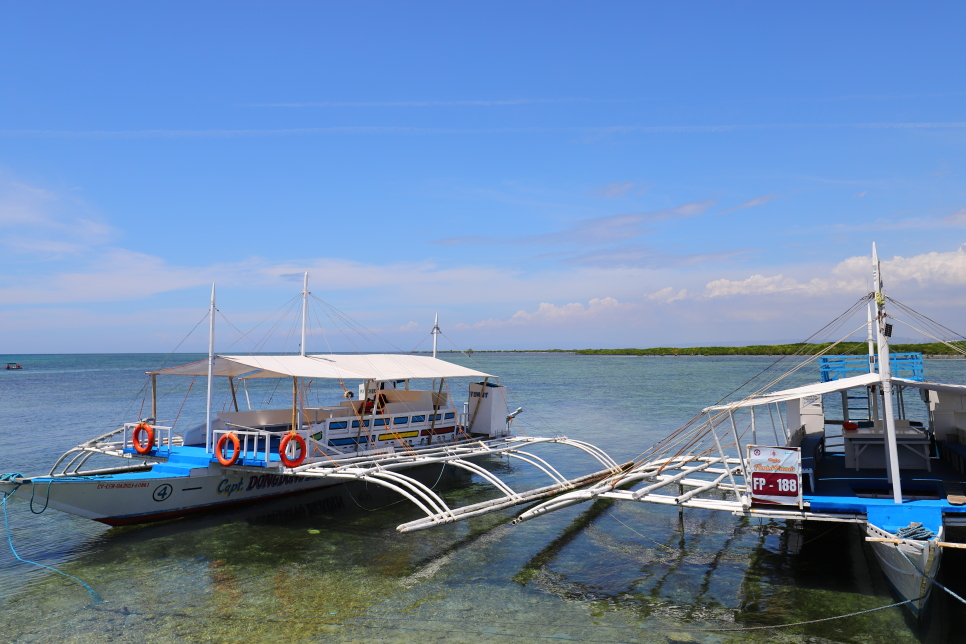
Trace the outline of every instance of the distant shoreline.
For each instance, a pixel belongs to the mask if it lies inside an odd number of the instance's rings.
[[[722,346],[690,347],[681,348],[671,347],[608,349],[588,349],[510,350],[477,350],[467,349],[465,353],[562,353],[578,355],[651,356],[665,357],[682,356],[771,356],[794,355],[813,355],[822,351],[829,347],[831,343],[818,343],[812,344],[799,343],[795,344],[756,345],[733,347]],[[926,357],[934,358],[963,359],[961,355],[955,353],[947,346],[941,343],[899,343],[890,345],[890,350],[895,353],[921,353]],[[834,355],[866,355],[868,351],[867,341],[842,343],[830,352]],[[438,351],[442,354],[453,354],[464,353],[460,351]]]

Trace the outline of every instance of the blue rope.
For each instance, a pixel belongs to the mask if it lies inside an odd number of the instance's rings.
[[[899,529],[896,534],[898,538],[921,541],[927,541],[932,539],[937,535],[933,531],[923,527],[923,524],[918,522],[912,522],[907,526]]]
[[[7,536],[8,545],[15,558],[22,562],[32,564],[47,569],[74,580],[82,585],[88,592],[92,600],[95,605],[102,603],[102,599],[99,594],[84,581],[72,575],[63,572],[55,568],[36,562],[24,559],[18,554],[13,545],[9,522],[7,507],[7,501],[23,483],[21,482],[9,493],[2,493],[3,497],[0,504],[3,508],[4,520]],[[12,473],[10,474],[0,475],[0,481],[13,481],[17,478],[25,478],[21,473]],[[33,483],[31,480],[31,485],[33,488]]]
[[[928,575],[917,566],[896,544],[896,549],[916,571],[924,577],[961,602],[966,604],[966,600]]]

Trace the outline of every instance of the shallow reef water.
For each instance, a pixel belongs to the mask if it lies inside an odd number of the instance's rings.
[[[10,501],[11,538],[21,555],[85,580],[104,600],[96,605],[77,582],[14,559],[5,543],[0,544],[0,643],[332,642],[337,643],[588,642],[701,643],[762,642],[879,644],[966,641],[966,610],[937,590],[922,625],[900,607],[782,629],[760,628],[814,620],[886,606],[896,601],[856,526],[747,520],[720,513],[601,501],[577,506],[514,526],[520,507],[416,533],[398,534],[395,526],[419,517],[419,510],[386,492],[351,483],[339,492],[349,501],[334,503],[329,489],[207,517],[116,529],[50,510],[36,515],[21,499]],[[480,369],[498,375],[509,388],[511,408],[524,406],[517,430],[533,436],[557,432],[601,446],[619,461],[627,461],[774,360],[762,357],[640,357],[476,353],[472,358]],[[144,372],[163,358],[155,355],[9,356],[26,368],[0,376],[0,472],[42,473],[66,449],[144,411]],[[197,423],[203,411],[199,382],[182,408],[189,381],[160,384],[162,418],[178,416],[179,427]],[[426,478],[454,505],[493,498],[494,490],[476,478],[429,471]],[[485,464],[513,486],[543,485],[539,473],[520,463],[494,457]],[[567,448],[547,447],[538,452],[570,475],[597,468],[587,457]],[[940,580],[966,595],[966,551],[946,552]],[[965,361],[929,360],[926,376],[939,381],[966,382]],[[253,404],[266,403],[276,392],[265,382],[250,391]],[[340,393],[321,386],[312,394],[324,402]],[[817,379],[806,368],[791,385]],[[465,397],[465,383],[452,383],[455,399]],[[227,403],[224,391],[217,391],[219,408]]]

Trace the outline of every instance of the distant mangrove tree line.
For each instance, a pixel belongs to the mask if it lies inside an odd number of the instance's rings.
[[[574,350],[574,354],[589,355],[631,355],[644,356],[707,355],[812,355],[826,349],[832,343],[817,343],[811,344],[795,343],[791,344],[740,346],[736,347],[720,346],[698,347],[659,347],[643,349],[632,348],[620,349],[588,349]],[[917,352],[926,355],[957,355],[953,349],[943,343],[917,343],[915,344],[890,344],[890,350],[894,353]],[[867,354],[868,346],[866,341],[843,343],[833,348],[832,353],[838,355],[858,355]],[[953,343],[966,351],[966,342]]]

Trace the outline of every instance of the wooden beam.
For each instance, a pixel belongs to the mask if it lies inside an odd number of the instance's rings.
[[[902,544],[911,542],[922,543],[920,540],[907,540],[892,538],[867,537],[864,539],[868,542],[873,542],[897,544]],[[959,543],[936,541],[935,545],[946,548],[953,548],[966,549],[966,543]]]

